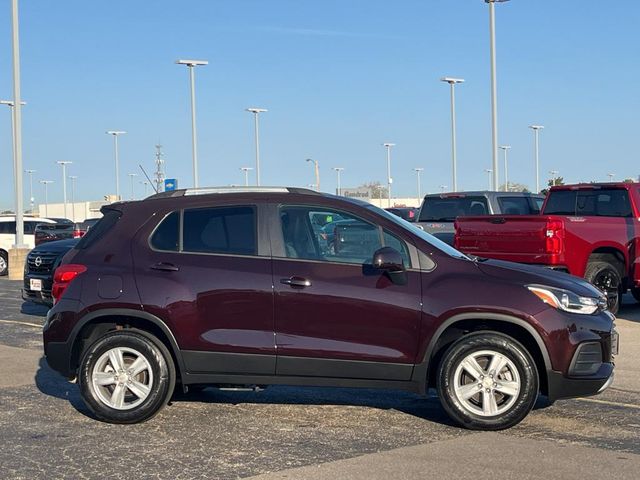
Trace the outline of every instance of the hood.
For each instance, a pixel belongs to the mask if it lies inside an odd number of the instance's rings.
[[[476,262],[478,267],[484,274],[524,285],[538,285],[558,288],[567,290],[581,296],[597,298],[602,296],[602,293],[595,287],[583,279],[569,274],[553,270],[539,266],[527,265],[505,261],[489,259],[483,259]]]
[[[74,248],[80,239],[69,239],[47,242],[40,245],[33,249],[31,252],[36,254],[45,252],[52,253],[62,253]]]

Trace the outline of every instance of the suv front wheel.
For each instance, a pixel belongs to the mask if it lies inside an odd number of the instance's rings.
[[[522,421],[533,407],[538,393],[538,375],[534,360],[523,346],[512,338],[502,334],[490,332],[478,332],[464,336],[450,346],[443,357],[438,370],[438,392],[442,405],[451,418],[466,428],[482,430],[499,430],[508,428]]]
[[[140,422],[150,419],[168,402],[174,390],[176,375],[171,355],[161,342],[136,331],[119,330],[107,334],[88,348],[81,361],[79,375],[80,392],[85,402],[98,419],[112,423],[127,424]]]

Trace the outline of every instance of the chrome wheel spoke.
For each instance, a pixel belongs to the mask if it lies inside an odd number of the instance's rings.
[[[93,381],[98,385],[102,386],[111,385],[116,383],[116,379],[113,373],[105,372],[94,372],[93,377]]]
[[[139,374],[145,370],[149,368],[149,365],[145,358],[141,356],[140,356],[129,366],[129,370],[131,371],[131,376],[133,377]]]
[[[112,407],[118,409],[122,409],[124,404],[125,396],[125,389],[123,384],[118,384],[115,388],[110,398],[110,403]]]
[[[478,387],[478,384],[474,382],[475,383],[471,383],[461,386],[456,386],[455,389],[457,395],[463,400],[467,400],[473,396],[481,391]]]
[[[498,414],[498,406],[496,402],[495,396],[492,391],[487,392],[486,390],[483,390],[482,397],[482,405],[483,413],[487,416],[492,416]]]
[[[130,381],[132,382],[126,384],[126,387],[135,395],[140,399],[143,400],[148,396],[150,392],[150,388],[142,383],[135,380]]]
[[[113,369],[118,372],[124,369],[124,364],[123,353],[120,348],[114,348],[108,352],[109,360]]]
[[[488,370],[489,373],[495,376],[499,374],[506,365],[508,361],[506,357],[498,353],[493,356],[489,365]]]
[[[478,363],[476,359],[471,356],[466,357],[462,363],[462,367],[471,375],[477,380],[484,376],[485,373]]]
[[[496,390],[497,391],[506,395],[513,396],[519,395],[520,387],[519,383],[511,381],[506,381],[498,380],[496,381],[497,385]]]

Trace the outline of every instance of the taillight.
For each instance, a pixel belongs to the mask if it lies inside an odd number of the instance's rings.
[[[551,254],[558,254],[562,253],[564,234],[564,225],[562,221],[556,220],[551,220],[547,222],[545,229],[545,252]]]
[[[55,270],[52,291],[52,295],[55,304],[60,299],[71,282],[79,275],[87,270],[86,266],[79,264],[66,264],[60,266]]]
[[[81,230],[77,230],[77,229],[73,231],[73,238],[81,238],[84,234],[85,232]]]

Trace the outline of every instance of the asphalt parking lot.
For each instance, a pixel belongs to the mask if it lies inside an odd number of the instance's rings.
[[[0,473],[2,479],[87,478],[206,478],[227,479],[255,477],[266,479],[428,478],[438,475],[447,478],[494,478],[498,474],[505,477],[534,478],[638,478],[640,463],[640,370],[635,359],[640,358],[640,307],[629,297],[617,323],[621,336],[621,353],[617,361],[616,380],[612,388],[597,397],[560,401],[550,407],[542,401],[523,423],[513,429],[498,433],[473,433],[451,426],[436,397],[424,398],[408,393],[350,389],[272,387],[262,392],[223,392],[212,389],[176,399],[151,421],[140,425],[120,426],[101,423],[91,418],[80,398],[77,387],[50,370],[42,358],[41,329],[47,309],[20,300],[19,283],[0,278],[0,362],[4,374],[0,378]]]

